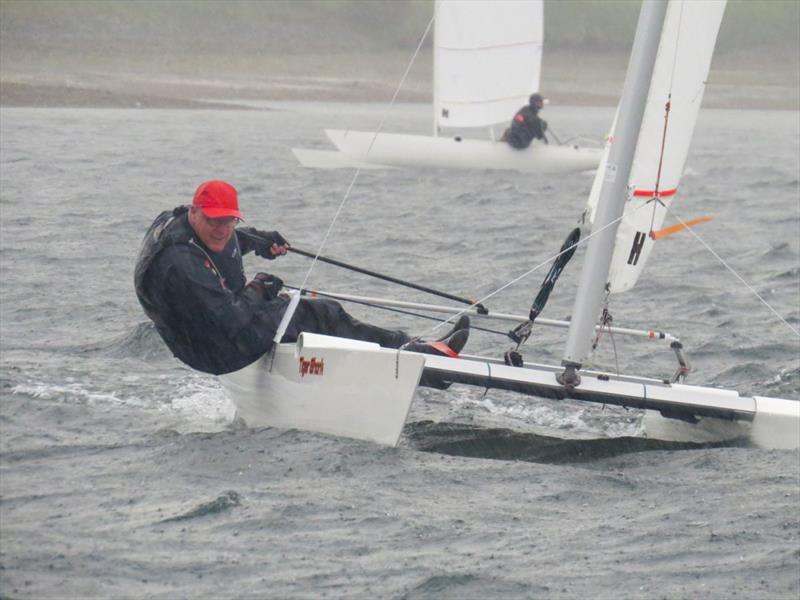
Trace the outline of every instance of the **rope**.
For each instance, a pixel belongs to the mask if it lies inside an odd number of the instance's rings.
[[[606,329],[611,342],[614,356],[616,375],[620,376],[618,353],[615,340],[613,335],[612,324],[613,318],[608,309],[610,296],[610,291],[607,290],[603,302],[603,307],[601,315],[600,324],[591,346],[591,361],[592,365],[596,365],[595,356]]]
[[[442,318],[399,308],[386,306],[365,301],[348,298],[342,298],[334,294],[330,294],[319,291],[314,291],[313,294],[317,296],[335,299],[339,302],[348,302],[365,306],[367,307],[424,319],[440,322],[444,321]],[[507,337],[507,332],[473,325],[469,327],[472,329]],[[284,287],[300,291],[299,287],[284,284]]]
[[[579,241],[573,246],[559,252],[522,274],[493,291],[475,301],[472,307],[482,304],[491,298],[534,273],[555,260],[561,255],[571,251],[577,250],[577,247],[582,245],[596,235],[608,228],[616,224],[623,219],[624,214],[596,231],[592,231],[592,233]],[[460,312],[450,316],[449,318],[424,333],[432,333],[444,325],[456,320],[466,312],[466,309]]]
[[[418,284],[373,271],[317,254],[316,259],[321,262],[323,262],[369,276],[414,289],[469,305],[473,305],[474,300],[465,298]],[[294,247],[288,247],[289,251],[308,257],[314,257],[314,254]],[[476,305],[478,312],[484,314],[488,314],[488,310],[481,305]],[[245,236],[256,237],[245,232]]]
[[[749,284],[745,280],[736,270],[732,267],[697,234],[697,232],[689,225],[670,207],[665,207],[667,211],[683,226],[685,230],[689,231],[700,244],[709,252],[729,271],[759,300],[793,333],[800,338],[800,331],[789,323]],[[643,205],[633,211],[635,212],[647,206]],[[588,241],[591,235],[586,238]]]
[[[667,209],[695,238],[699,242],[729,271],[788,328],[797,336],[800,337],[800,331],[787,322],[757,291],[740,276],[736,270],[732,267],[716,252],[690,227],[673,210]]]
[[[661,178],[668,126],[671,109],[671,88],[665,106],[664,121],[658,167],[653,196],[647,203],[653,203],[653,208],[651,216],[650,232],[652,232],[658,204],[664,205],[660,198],[660,178]]]
[[[664,121],[658,167],[653,197],[646,203],[653,203],[653,208],[651,218],[650,232],[652,233],[654,223],[658,204],[665,206],[661,200],[659,194],[660,180],[662,169],[670,114],[671,110],[671,102],[677,64],[677,58],[682,28],[682,21],[684,4],[681,2],[679,12],[677,34],[675,42],[667,101],[665,107]]]
[[[377,137],[384,125],[387,117],[394,105],[401,89],[406,80],[412,66],[418,55],[434,21],[434,17],[432,17],[429,22],[417,45],[416,49],[407,66],[396,88],[389,105],[382,118],[374,134],[366,153],[365,157],[369,155]],[[361,167],[358,167],[355,172],[340,204],[328,228],[300,287],[301,292],[305,288],[312,271],[316,264],[319,256],[324,248],[336,222],[341,212],[348,200],[361,171]]]

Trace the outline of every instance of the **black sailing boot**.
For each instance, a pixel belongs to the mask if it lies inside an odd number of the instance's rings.
[[[457,357],[466,344],[469,336],[469,316],[463,315],[457,322],[453,329],[444,336],[434,341],[412,341],[403,346],[402,349],[409,351],[436,355]]]
[[[469,336],[469,329],[461,329],[456,331],[444,339],[431,342],[411,342],[404,349],[415,352],[434,355],[458,358],[460,352],[464,347]],[[451,382],[447,381],[437,374],[427,373],[423,372],[418,385],[443,390],[450,388]]]
[[[469,329],[470,325],[470,320],[468,315],[465,314],[460,316],[453,326],[446,334],[436,340],[439,341],[444,341],[458,331],[464,329]]]

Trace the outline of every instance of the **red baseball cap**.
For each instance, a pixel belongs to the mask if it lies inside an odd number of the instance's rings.
[[[200,209],[205,216],[209,218],[235,217],[243,220],[242,216],[239,210],[237,190],[231,185],[223,181],[215,180],[202,183],[196,190],[193,200],[192,205]]]

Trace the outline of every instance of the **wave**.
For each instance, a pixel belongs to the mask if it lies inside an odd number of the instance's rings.
[[[755,390],[764,395],[788,398],[796,398],[800,397],[800,366],[788,367],[782,369],[770,379],[754,382],[753,386]]]
[[[521,399],[513,393],[494,391],[491,398],[481,395],[477,398],[474,392],[465,390],[463,394],[455,394],[451,401],[453,407],[466,409],[472,415],[476,410],[485,411],[498,427],[510,426],[568,432],[570,436],[579,436],[585,438],[634,436],[641,434],[641,411],[612,406],[592,406],[568,400],[556,401]]]
[[[768,248],[759,255],[763,259],[769,259],[776,260],[781,258],[796,259],[796,253],[793,247],[789,242],[783,241],[775,241],[769,243]]]
[[[104,354],[112,358],[135,358],[149,362],[156,362],[171,358],[172,354],[160,336],[152,322],[143,322],[136,325],[133,330],[108,340],[103,341],[77,348],[70,348],[69,351],[84,354]]]
[[[203,503],[188,511],[179,515],[161,520],[157,523],[163,523],[178,522],[212,515],[227,511],[233,508],[241,505],[241,497],[237,491],[229,490],[220,495],[216,498],[208,502]]]
[[[110,404],[121,405],[134,403],[121,397],[117,393],[86,389],[83,384],[74,382],[55,383],[35,382],[30,382],[16,385],[11,388],[12,394],[26,395],[36,399],[66,402],[72,404]]]
[[[554,464],[584,463],[626,454],[649,451],[680,450],[742,446],[745,442],[741,440],[708,443],[672,442],[629,436],[612,438],[574,439],[559,438],[501,428],[490,428],[467,424],[442,422],[423,421],[408,424],[403,432],[408,444],[416,450],[457,456]]]
[[[183,433],[207,431],[220,431],[235,422],[236,410],[215,378],[187,371],[184,375],[167,380],[157,376],[156,380],[144,375],[130,375],[101,382],[96,376],[89,381],[30,381],[9,386],[12,394],[26,396],[34,399],[67,404],[97,406],[122,406],[171,415],[179,420],[171,426]]]
[[[427,577],[420,583],[401,596],[400,600],[417,600],[434,599],[439,600],[469,598],[517,598],[548,597],[552,592],[551,588],[546,585],[532,585],[528,582],[522,582],[506,579],[498,575],[488,576],[469,573],[454,573]]]
[[[796,284],[800,276],[800,267],[795,266],[790,268],[787,270],[776,273],[771,276],[771,280],[776,281],[780,281],[786,279],[790,280],[791,283]]]

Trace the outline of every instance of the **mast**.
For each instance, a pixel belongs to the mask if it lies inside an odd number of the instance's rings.
[[[593,230],[598,232],[589,242],[572,313],[572,319],[562,364],[566,368],[557,380],[567,387],[579,386],[580,378],[577,373],[589,352],[590,342],[601,305],[611,262],[619,219],[623,213],[628,193],[627,188],[638,137],[646,104],[666,13],[668,0],[643,0],[619,108],[619,115],[603,178]]]

